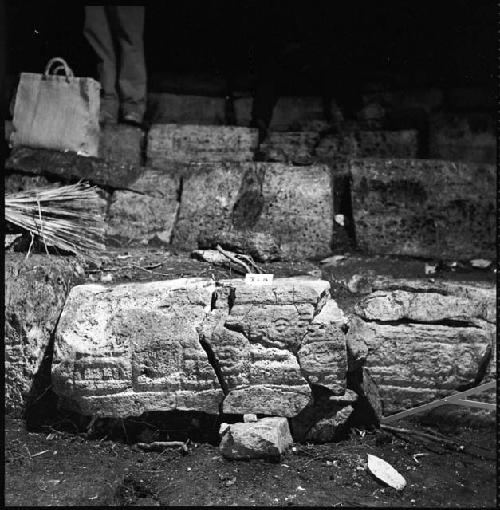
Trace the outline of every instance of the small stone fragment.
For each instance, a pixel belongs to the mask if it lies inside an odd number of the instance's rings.
[[[243,416],[243,421],[246,423],[254,423],[258,421],[257,415],[256,415],[252,413],[248,413]]]
[[[368,468],[371,473],[380,480],[397,490],[402,490],[406,485],[406,481],[403,476],[388,463],[382,459],[376,456],[368,454]]]
[[[280,459],[282,455],[293,442],[290,432],[287,418],[273,417],[270,418],[264,418],[254,423],[239,423],[231,424],[225,427],[221,427],[220,432],[223,430],[219,449],[221,453],[225,458],[238,460],[239,459],[261,458],[275,461]]]

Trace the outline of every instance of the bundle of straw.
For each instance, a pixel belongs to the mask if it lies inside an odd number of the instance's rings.
[[[53,186],[29,190],[5,196],[5,220],[32,234],[40,237],[44,244],[90,258],[96,258],[98,252],[104,250],[104,221],[100,211],[99,204],[102,200],[97,193],[95,187],[79,182],[75,184],[64,186]]]

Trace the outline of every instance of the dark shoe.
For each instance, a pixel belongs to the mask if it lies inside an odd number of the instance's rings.
[[[129,112],[122,115],[122,122],[126,124],[129,124],[138,127],[142,127],[143,123],[143,116],[138,113],[134,112]]]

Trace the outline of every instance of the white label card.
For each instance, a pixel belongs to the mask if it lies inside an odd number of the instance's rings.
[[[274,275],[272,274],[246,274],[245,278],[245,282],[248,284],[255,285],[267,285],[272,284]]]

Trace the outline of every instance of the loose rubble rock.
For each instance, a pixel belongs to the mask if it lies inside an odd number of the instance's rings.
[[[27,260],[25,254],[5,253],[5,406],[6,412],[19,416],[23,413],[36,375],[45,355],[49,354],[52,337],[70,289],[73,285],[84,282],[83,270],[73,258],[31,254]]]
[[[248,459],[261,458],[271,460],[278,461],[293,441],[291,436],[287,419],[278,417],[262,418],[254,423],[239,423],[229,424],[223,423],[220,428],[221,441],[219,447],[220,452],[225,458],[232,459]]]

